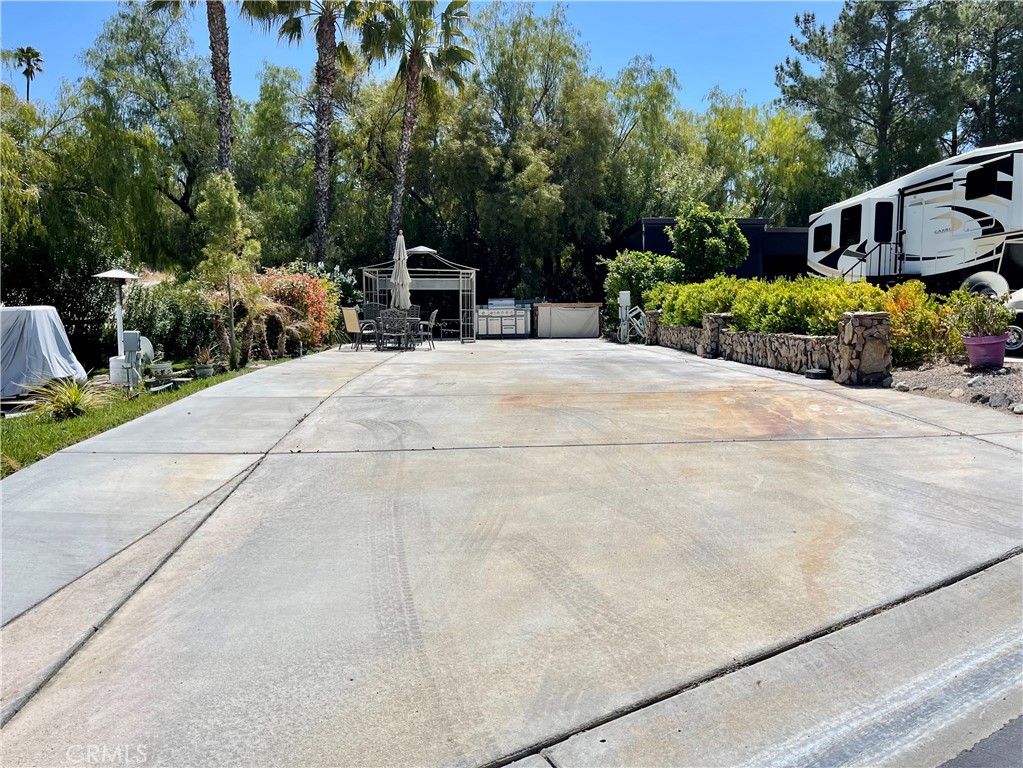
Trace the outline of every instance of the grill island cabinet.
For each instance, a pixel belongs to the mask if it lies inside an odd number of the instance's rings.
[[[535,305],[537,316],[537,337],[542,338],[598,338],[600,334],[600,303],[549,303]]]

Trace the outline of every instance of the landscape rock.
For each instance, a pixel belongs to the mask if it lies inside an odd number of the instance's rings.
[[[994,408],[1007,408],[1011,403],[1011,398],[1005,393],[998,392],[991,395],[987,401],[990,406]]]
[[[986,403],[991,395],[984,393],[976,393],[970,396],[970,402],[977,403]]]
[[[967,383],[967,387],[972,387],[979,383],[983,380],[983,375],[977,375],[969,380]]]
[[[902,392],[907,392],[911,390],[909,384],[904,381],[900,381],[894,385],[894,390]]]
[[[1011,409],[1014,414],[1019,414],[1023,415],[1023,402],[1012,405]]]
[[[949,397],[954,398],[961,398],[965,395],[965,391],[959,387],[952,389],[949,393]]]

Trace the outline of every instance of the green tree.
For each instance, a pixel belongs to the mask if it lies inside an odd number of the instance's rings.
[[[699,120],[707,165],[721,171],[722,184],[706,201],[711,207],[737,214],[783,221],[787,206],[805,190],[816,186],[825,169],[826,157],[823,147],[814,134],[810,119],[780,107],[748,105],[742,95],[729,96],[715,88],[708,97],[708,108]]]
[[[392,250],[400,225],[413,137],[418,119],[421,99],[431,99],[443,85],[449,83],[461,89],[463,68],[475,60],[474,53],[463,44],[465,37],[463,26],[468,19],[467,0],[453,0],[438,14],[440,3],[436,0],[400,0],[378,4],[374,12],[361,23],[362,45],[367,58],[374,60],[398,58],[397,80],[404,85],[405,96],[400,138],[395,166],[395,175],[387,235],[388,252]]]
[[[658,216],[665,210],[676,210],[678,206],[664,207],[665,180],[673,173],[681,171],[678,161],[682,150],[679,131],[680,112],[676,96],[679,85],[674,70],[656,67],[651,56],[633,58],[612,82],[610,97],[615,119],[614,137],[608,156],[609,165],[607,186],[609,227],[612,231],[622,231],[643,216]]]
[[[724,217],[721,213],[712,211],[705,203],[689,202],[683,206],[676,219],[676,224],[666,229],[673,246],[673,255],[682,262],[685,282],[698,282],[709,279],[729,268],[735,268],[741,265],[749,255],[748,243],[735,222]]]
[[[992,2],[960,2],[952,4],[958,29],[948,37],[957,42],[961,41],[964,52],[959,58],[965,60],[969,87],[964,120],[964,139],[978,147],[1023,140],[1023,3],[996,1]]]
[[[42,64],[44,63],[41,52],[31,46],[15,48],[15,60],[18,66],[24,67],[22,73],[26,79],[26,93],[25,100],[27,103],[30,99],[30,85],[36,74],[43,71]]]
[[[216,92],[218,108],[217,117],[218,139],[218,165],[223,170],[234,171],[232,153],[234,131],[232,111],[233,107],[232,99],[229,51],[229,37],[224,0],[205,0],[211,57],[211,72]],[[181,13],[185,6],[194,6],[199,0],[148,0],[147,5],[151,11]]]
[[[87,73],[77,89],[84,104],[83,124],[103,160],[91,166],[98,186],[120,203],[131,220],[132,252],[154,266],[174,266],[188,270],[198,262],[203,240],[195,225],[199,185],[216,167],[217,132],[213,117],[216,113],[213,89],[202,59],[181,54],[192,47],[183,18],[164,15],[152,16],[142,5],[124,4],[106,24],[91,48],[82,55]]]
[[[344,29],[356,27],[363,17],[362,3],[356,1],[334,0],[248,0],[242,4],[243,12],[251,19],[269,29],[278,28],[278,38],[291,43],[300,43],[309,32],[314,34],[318,58],[315,67],[315,214],[314,253],[317,262],[326,262],[328,258],[327,235],[331,204],[331,136],[335,107],[335,90],[341,66],[353,67],[355,59],[350,48],[343,40],[339,45],[338,37]]]
[[[795,19],[800,34],[790,39],[797,54],[806,59],[819,74],[805,70],[800,58],[788,58],[776,68],[776,80],[787,104],[808,110],[823,133],[826,145],[854,162],[865,184],[873,186],[939,159],[941,152],[940,140],[960,107],[947,64],[930,53],[923,16],[917,4],[903,0],[888,2],[865,0],[861,2],[846,2],[833,27],[817,26],[815,17],[811,12]]]
[[[260,243],[252,238],[251,231],[242,224],[241,206],[233,178],[229,171],[221,171],[208,177],[202,188],[203,201],[197,206],[197,216],[207,235],[207,242],[202,252],[205,259],[199,264],[199,273],[203,279],[216,289],[225,288],[230,344],[230,359],[233,367],[237,365],[238,355],[234,321],[235,295],[231,276],[237,276],[243,286],[250,284],[260,257]]]
[[[301,77],[297,71],[265,64],[260,76],[260,94],[255,104],[239,110],[237,150],[235,154],[237,188],[253,218],[251,226],[262,247],[262,258],[265,265],[276,265],[313,258],[310,243],[315,224],[313,193],[313,115]]]

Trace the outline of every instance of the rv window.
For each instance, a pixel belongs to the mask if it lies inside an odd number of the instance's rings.
[[[839,247],[845,248],[851,245],[855,245],[860,241],[860,236],[862,209],[861,205],[854,205],[841,211],[840,234],[840,238]]]
[[[818,226],[814,228],[813,247],[815,252],[827,251],[831,249],[832,233],[832,224],[828,224]]]
[[[966,179],[965,199],[969,200],[982,198],[995,193],[997,188],[997,167],[992,163],[968,172]]]
[[[894,204],[891,202],[880,202],[875,205],[874,220],[874,241],[878,243],[889,243],[892,239],[892,231]]]

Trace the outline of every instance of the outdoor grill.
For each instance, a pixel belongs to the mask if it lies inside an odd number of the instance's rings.
[[[509,298],[489,300],[487,305],[476,306],[477,322],[477,338],[529,338],[531,331],[531,323],[532,307],[531,302],[524,302]]]

